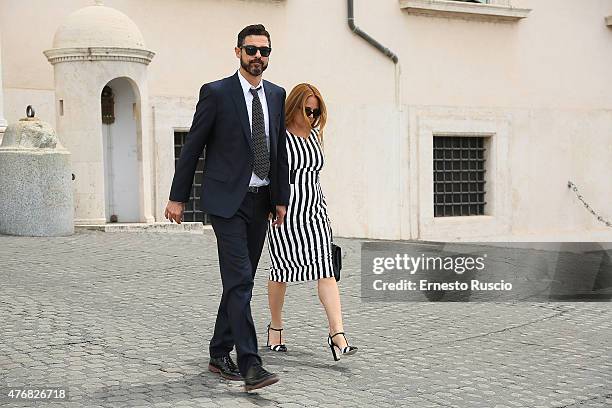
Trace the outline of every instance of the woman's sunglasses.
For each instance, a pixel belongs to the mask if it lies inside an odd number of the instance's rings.
[[[318,118],[321,114],[321,110],[317,108],[318,109],[314,109],[314,110],[309,107],[306,107],[305,109],[305,113],[307,117],[313,116],[313,118]]]
[[[268,57],[270,54],[272,49],[271,48],[266,46],[262,47],[258,47],[253,45],[247,45],[240,47],[245,50],[246,54],[250,56],[255,56],[258,50],[259,50],[261,56],[264,57]]]

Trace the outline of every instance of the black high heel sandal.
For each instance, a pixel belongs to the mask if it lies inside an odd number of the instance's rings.
[[[335,361],[340,361],[340,355],[352,355],[357,352],[358,348],[354,346],[348,345],[349,344],[344,332],[338,332],[333,335],[329,334],[328,337],[328,344],[331,350],[333,357]],[[347,344],[347,347],[340,347],[333,341],[333,337],[341,334],[344,337]],[[338,353],[336,352],[336,348],[338,349]]]
[[[267,342],[266,346],[272,351],[281,352],[287,352],[287,348],[284,343],[283,345],[282,342],[282,333],[283,329],[282,328],[280,329],[272,328],[270,322],[267,327]],[[270,344],[269,338],[270,330],[276,331],[280,332],[279,337],[280,335],[280,340],[281,344],[271,345]]]

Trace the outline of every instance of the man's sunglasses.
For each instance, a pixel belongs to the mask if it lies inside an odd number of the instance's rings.
[[[318,118],[321,114],[321,110],[317,108],[318,109],[314,109],[314,110],[309,107],[306,107],[305,109],[305,113],[307,117],[313,116],[313,118]]]
[[[253,45],[247,45],[240,47],[245,50],[246,54],[250,56],[255,56],[258,50],[259,50],[261,56],[264,57],[268,57],[270,54],[272,50],[271,48],[266,46],[262,47],[258,47]]]

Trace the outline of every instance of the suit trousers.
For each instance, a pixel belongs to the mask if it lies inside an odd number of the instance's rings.
[[[257,336],[252,317],[250,305],[255,275],[266,235],[270,210],[270,199],[268,186],[255,193],[248,192],[235,215],[230,218],[211,216],[211,223],[216,236],[221,277],[223,290],[209,351],[211,357],[218,357],[229,354],[235,344],[240,372],[244,376],[251,365],[256,364],[261,365],[261,359],[258,354]]]

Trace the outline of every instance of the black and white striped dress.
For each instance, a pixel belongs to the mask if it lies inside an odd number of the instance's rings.
[[[284,223],[278,227],[273,227],[270,222],[267,235],[271,264],[269,279],[278,282],[290,282],[314,280],[333,277],[333,270],[331,254],[331,231],[325,199],[319,183],[319,173],[324,163],[323,152],[317,138],[317,131],[313,129],[307,139],[294,135],[288,131],[286,144],[290,174],[291,194]]]

